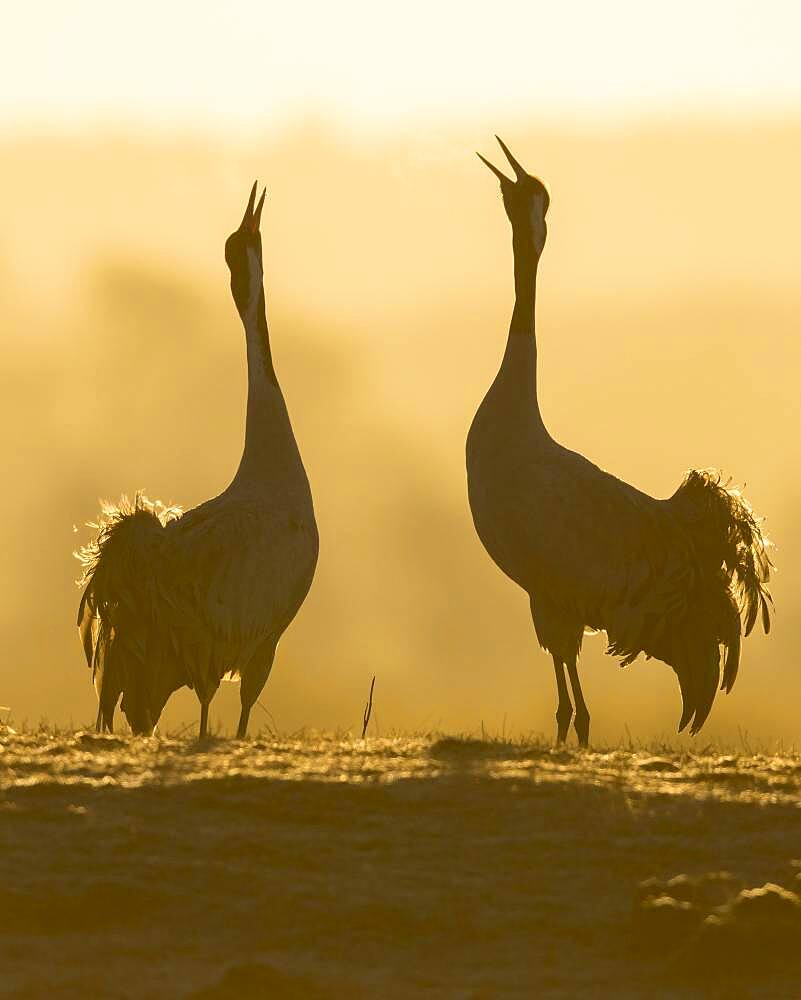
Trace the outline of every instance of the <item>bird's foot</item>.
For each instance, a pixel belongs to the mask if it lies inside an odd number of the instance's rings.
[[[577,708],[575,714],[574,727],[581,747],[587,748],[589,743],[590,715],[586,708]]]
[[[563,744],[567,737],[570,724],[573,714],[573,709],[569,702],[559,706],[556,713],[557,729],[557,744]]]

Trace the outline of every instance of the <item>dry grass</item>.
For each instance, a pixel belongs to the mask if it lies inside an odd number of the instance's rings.
[[[3,985],[19,997],[132,997],[157,993],[196,998],[262,996],[271,983],[276,995],[322,997],[572,997],[576,995],[709,997],[787,997],[801,987],[785,957],[798,954],[797,849],[800,832],[801,756],[709,752],[688,754],[654,746],[583,751],[553,747],[543,740],[434,736],[368,738],[312,733],[247,741],[127,738],[44,731],[0,737],[2,788],[0,838]],[[706,892],[709,872],[730,871],[724,892]],[[785,890],[741,897],[740,889],[778,882]],[[772,940],[771,948],[748,952],[749,927],[754,940]]]

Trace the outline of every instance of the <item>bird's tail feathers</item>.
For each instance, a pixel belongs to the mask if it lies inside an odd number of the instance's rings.
[[[134,629],[119,631],[120,622],[129,617],[136,618],[142,603],[143,588],[156,585],[153,570],[165,537],[164,532],[168,522],[180,516],[180,509],[151,501],[141,492],[137,492],[132,502],[124,495],[117,504],[102,502],[100,519],[87,525],[97,532],[94,539],[74,553],[84,570],[77,584],[85,588],[79,605],[77,625],[84,653],[95,683],[100,704],[98,725],[106,725],[123,688],[123,661],[143,658],[144,650],[139,648],[141,638]]]
[[[689,726],[691,735],[696,735],[704,724],[711,710],[718,688],[720,677],[720,654],[718,642],[712,637],[706,642],[699,642],[701,634],[699,629],[692,644],[692,648],[685,651],[686,655],[674,669],[678,677],[682,700],[682,713],[678,728],[679,733]]]
[[[718,685],[728,693],[735,682],[740,661],[741,637],[750,633],[760,615],[765,633],[770,629],[773,602],[768,587],[772,564],[768,553],[771,545],[748,501],[714,470],[692,470],[687,476],[672,499],[691,532],[706,581],[696,593],[697,604],[690,611],[687,634],[695,637],[688,648],[673,659],[681,688],[683,708],[679,731],[691,724],[691,733],[698,732],[709,713]],[[701,636],[709,634],[709,622],[714,623],[714,636],[710,638],[709,648],[697,645]],[[723,649],[722,679],[720,669],[720,645]]]
[[[722,566],[740,611],[744,636],[750,634],[759,616],[766,634],[770,630],[773,601],[767,586],[773,566],[768,553],[772,545],[762,529],[761,522],[742,493],[713,470],[690,471],[673,498],[679,508],[686,511],[695,530],[699,550],[709,554],[716,564]]]

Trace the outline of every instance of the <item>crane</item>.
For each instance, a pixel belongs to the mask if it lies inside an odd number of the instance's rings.
[[[667,663],[677,675],[683,707],[678,729],[698,733],[710,711],[719,685],[729,693],[738,673],[742,633],[748,636],[760,615],[765,633],[769,632],[771,611],[769,542],[746,499],[712,470],[691,470],[670,499],[655,499],[556,442],[545,427],[538,402],[535,309],[537,267],[546,242],[550,195],[541,180],[529,174],[496,136],[511,167],[513,179],[478,154],[500,182],[502,200],[512,228],[515,302],[501,366],[475,415],[467,437],[466,456],[469,503],[478,536],[495,564],[528,594],[537,640],[552,656],[558,696],[557,740],[565,741],[572,717],[580,745],[589,745],[590,717],[579,679],[578,658],[585,630],[606,631],[609,652],[628,666],[641,653]]]
[[[200,703],[200,738],[207,736],[209,705],[224,675],[240,679],[241,708],[237,736],[246,736],[250,711],[270,675],[279,639],[300,609],[313,582],[319,543],[311,491],[274,365],[266,316],[260,224],[266,189],[256,205],[257,186],[254,182],[242,221],[224,245],[232,295],[245,332],[248,388],[244,449],[239,467],[230,485],[218,496],[185,513],[141,495],[103,506],[95,539],[77,553],[84,569],[77,626],[98,695],[97,729],[111,729],[118,699],[134,734],[151,734],[171,693],[184,685],[194,689]]]

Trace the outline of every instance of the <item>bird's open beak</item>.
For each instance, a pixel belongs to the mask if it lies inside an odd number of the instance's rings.
[[[514,157],[503,141],[496,135],[495,137],[502,149],[514,172],[516,180],[519,181],[529,175]],[[482,161],[498,178],[502,185],[515,183],[509,178],[505,174],[479,153],[476,154]]]
[[[516,179],[520,180],[528,175],[526,171],[514,157],[503,141],[496,135],[495,137],[501,147],[515,174]]]
[[[258,181],[254,181],[247,206],[241,223],[239,228],[254,234],[259,231],[260,221],[262,210],[266,195],[266,187],[256,205],[255,203]]]

